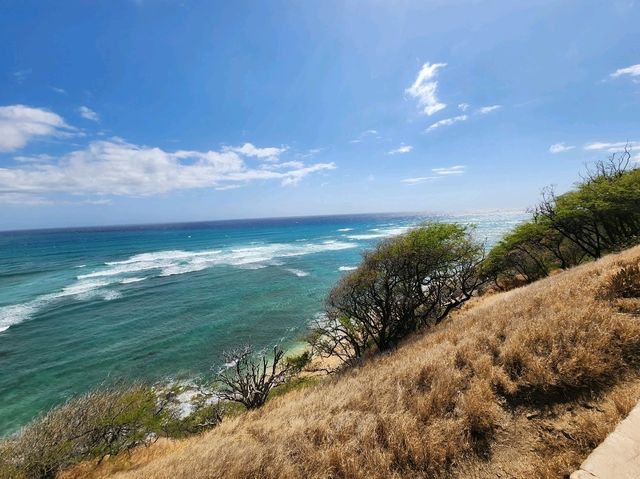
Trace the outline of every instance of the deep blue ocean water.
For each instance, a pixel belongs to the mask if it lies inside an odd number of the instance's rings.
[[[104,382],[125,379],[188,381],[208,372],[213,364],[220,364],[221,351],[249,342],[259,349],[279,343],[288,347],[303,335],[310,321],[321,312],[324,295],[342,274],[357,265],[363,251],[381,239],[396,234],[427,219],[477,225],[476,235],[489,246],[526,216],[522,213],[499,213],[477,215],[427,217],[423,216],[369,215],[250,220],[186,224],[56,230],[0,233],[0,435],[13,432],[36,415],[70,397]]]

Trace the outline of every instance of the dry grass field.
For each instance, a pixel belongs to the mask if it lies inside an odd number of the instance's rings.
[[[640,271],[631,267],[640,263],[640,246],[627,251],[564,272],[519,289],[480,298],[437,327],[411,339],[391,353],[368,360],[362,366],[331,377],[317,385],[276,398],[260,410],[223,421],[222,425],[203,435],[169,445],[165,443],[104,462],[98,468],[85,463],[63,477],[172,478],[308,478],[567,477],[640,398]]]

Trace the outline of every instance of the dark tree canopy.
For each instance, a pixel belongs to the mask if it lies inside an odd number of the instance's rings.
[[[361,357],[370,347],[382,351],[394,346],[404,337],[422,327],[438,324],[452,310],[470,298],[480,283],[478,271],[483,255],[483,245],[473,240],[468,229],[456,224],[433,223],[424,225],[405,234],[380,243],[374,250],[366,253],[360,266],[341,280],[330,292],[326,301],[326,317],[317,324],[314,345],[320,354],[335,355],[346,361]]]
[[[489,254],[483,270],[499,286],[520,281],[530,282],[545,276],[553,269],[572,267],[586,260],[599,258],[604,254],[629,247],[640,242],[640,171],[632,161],[630,149],[618,153],[614,153],[607,161],[599,161],[586,171],[574,190],[558,195],[550,187],[544,191],[540,202],[534,210],[532,219],[520,225],[495,246]]]

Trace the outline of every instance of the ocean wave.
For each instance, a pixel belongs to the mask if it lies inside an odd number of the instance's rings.
[[[380,228],[375,228],[368,230],[371,233],[358,234],[346,235],[347,239],[358,240],[366,240],[377,239],[400,235],[410,230],[412,228],[409,226],[402,226],[404,227]]]
[[[357,269],[357,266],[341,266],[337,269],[340,271],[351,271]]]
[[[284,243],[264,244],[256,243],[250,246],[225,249],[216,249],[201,251],[168,250],[138,254],[124,260],[105,262],[103,268],[76,276],[76,282],[56,292],[40,296],[28,302],[0,307],[0,332],[31,318],[35,313],[52,302],[67,298],[72,298],[82,301],[96,299],[110,301],[121,297],[122,293],[113,289],[109,289],[112,285],[133,283],[143,281],[154,275],[164,277],[189,273],[220,265],[232,266],[244,269],[258,269],[273,265],[283,265],[282,259],[286,258],[331,251],[337,251],[357,247],[358,243],[332,240],[316,243]],[[287,271],[301,277],[309,274],[305,271],[291,268]],[[139,273],[147,273],[143,277]]]
[[[225,250],[186,251],[172,250],[138,254],[124,260],[104,263],[108,269],[101,270],[78,276],[78,279],[106,278],[156,270],[160,276],[169,276],[199,271],[207,268],[221,265],[234,266],[249,269],[256,269],[270,265],[280,265],[284,263],[280,259],[318,253],[341,250],[358,247],[356,243],[332,240],[326,240],[319,243],[307,243],[303,244],[291,243],[258,244],[245,247],[230,248]]]
[[[0,307],[0,332],[7,330],[11,326],[19,323],[29,318],[38,307],[30,302],[26,303]]]
[[[130,278],[125,278],[120,281],[120,284],[127,284],[134,283],[146,280],[148,278],[146,277],[128,277]]]
[[[352,228],[341,228],[336,231],[341,232],[346,232],[351,231],[354,229]]]
[[[305,277],[309,275],[309,273],[305,271],[299,269],[291,268],[285,268],[285,271],[289,272],[299,277]]]

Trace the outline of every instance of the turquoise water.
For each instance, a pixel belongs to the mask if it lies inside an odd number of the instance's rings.
[[[343,273],[358,264],[363,250],[428,218],[416,216],[361,215],[220,222],[189,224],[0,233],[0,435],[13,432],[36,415],[72,396],[102,383],[123,378],[149,380],[191,380],[219,363],[221,351],[248,342],[260,348],[280,343],[287,346],[303,335],[309,322],[321,311],[324,294]],[[477,224],[477,236],[491,244],[525,216],[519,212],[481,215],[429,218]]]

